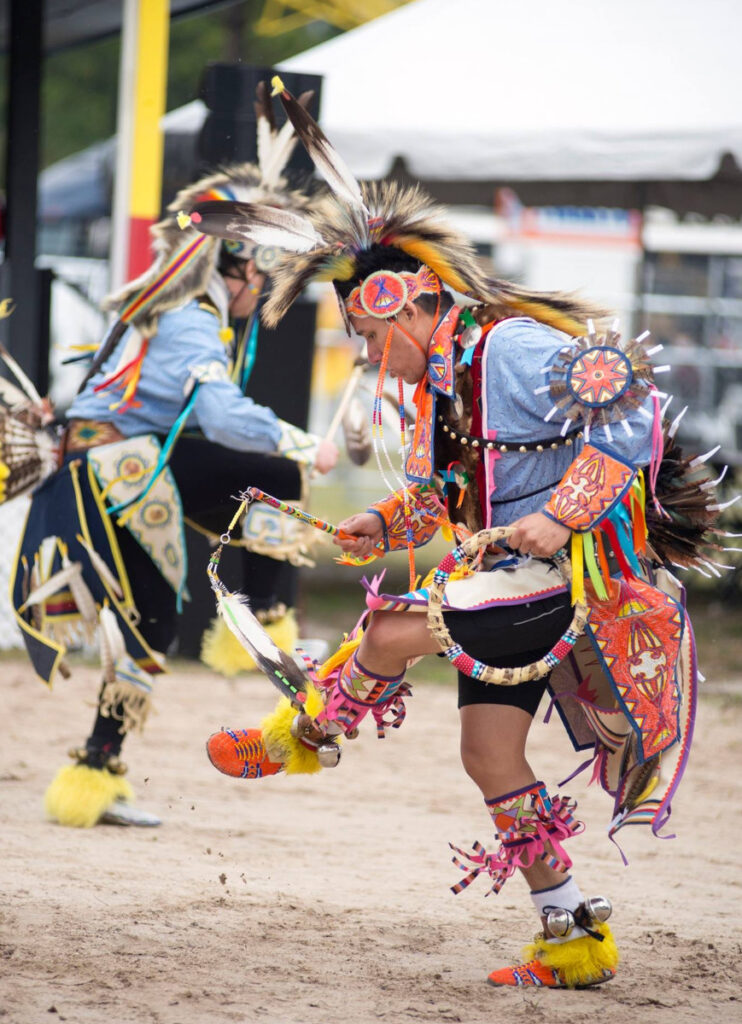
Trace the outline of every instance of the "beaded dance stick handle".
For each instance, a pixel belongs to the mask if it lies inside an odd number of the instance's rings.
[[[427,623],[431,632],[452,664],[465,674],[485,683],[510,686],[542,678],[569,654],[578,638],[583,634],[589,613],[587,605],[580,602],[575,604],[573,618],[569,627],[548,653],[538,661],[521,667],[501,668],[489,666],[467,654],[452,638],[444,622],[443,605],[445,586],[454,570],[473,561],[478,551],[511,535],[514,527],[499,527],[481,531],[466,540],[442,559],[428,588],[428,602]],[[571,580],[570,560],[562,549],[554,557],[557,569],[568,586]]]
[[[249,502],[260,501],[285,514],[332,536],[336,536],[342,539],[353,539],[351,535],[326,521],[282,500],[276,498],[256,487],[249,487],[240,495]]]
[[[351,540],[355,539],[353,535],[324,520],[282,500],[276,498],[256,487],[248,487],[240,496],[248,503],[255,501],[260,501],[282,513],[300,521],[331,536],[335,536],[342,540]],[[381,557],[386,553],[383,544],[378,544],[374,549],[376,556]]]

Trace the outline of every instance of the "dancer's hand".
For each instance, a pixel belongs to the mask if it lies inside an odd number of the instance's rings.
[[[554,554],[568,543],[572,531],[567,527],[553,520],[542,513],[538,512],[523,517],[510,524],[515,530],[507,540],[508,547],[525,555],[529,554],[540,557],[548,557]]]
[[[337,462],[339,453],[338,447],[331,441],[326,439],[321,441],[318,447],[314,465],[314,470],[322,474],[326,474],[333,469]]]
[[[359,558],[366,558],[372,554],[373,550],[383,537],[383,528],[380,518],[372,513],[360,513],[347,518],[338,524],[340,530],[353,536],[346,538],[334,537],[334,543],[341,547],[343,551]]]

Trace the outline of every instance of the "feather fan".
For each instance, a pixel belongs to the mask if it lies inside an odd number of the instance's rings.
[[[32,489],[55,471],[57,460],[59,439],[53,429],[40,425],[40,420],[48,414],[47,405],[39,398],[40,406],[31,402],[19,389],[4,379],[0,385],[0,504]]]
[[[32,404],[39,407],[43,406],[43,401],[37,389],[4,345],[0,344],[0,356],[14,375],[19,384]]]

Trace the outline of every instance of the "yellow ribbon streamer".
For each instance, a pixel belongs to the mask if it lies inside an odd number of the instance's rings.
[[[571,543],[571,554],[572,582],[571,595],[573,604],[584,603],[585,599],[584,584],[584,550],[582,536],[577,533],[573,533]]]

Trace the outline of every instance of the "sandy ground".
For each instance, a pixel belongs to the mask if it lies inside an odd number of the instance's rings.
[[[204,756],[204,739],[217,727],[254,725],[273,704],[272,688],[259,676],[229,682],[189,668],[160,683],[158,713],[125,750],[141,806],[162,814],[166,824],[154,831],[101,826],[82,832],[45,823],[40,798],[49,778],[86,731],[98,672],[82,666],[51,695],[35,682],[25,662],[2,665],[3,739],[0,769],[3,844],[0,955],[0,1021],[15,1024],[61,1021],[83,1024],[265,1022],[269,1024],[340,1024],[377,1021],[484,1022],[503,1021],[638,1022],[742,1022],[739,849],[742,845],[739,777],[742,704],[728,697],[706,697],[701,704],[695,750],[671,821],[679,839],[660,843],[641,829],[626,830],[627,869],[605,836],[609,802],[579,779],[570,785],[589,828],[569,844],[585,893],[610,895],[616,905],[612,922],[625,962],[614,982],[587,992],[496,990],[483,983],[488,971],[511,960],[534,931],[535,919],[521,878],[510,880],[500,896],[483,899],[484,879],[455,898],[447,888],[457,877],[446,843],[489,839],[488,820],[474,787],[458,766],[455,694],[448,687],[418,686],[404,727],[380,743],[370,731],[348,747],[341,766],[310,778],[243,782],[218,775]],[[531,759],[552,785],[576,764],[557,721],[534,728]]]

